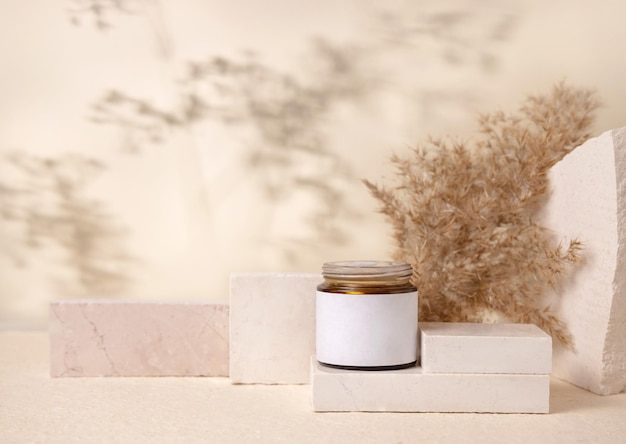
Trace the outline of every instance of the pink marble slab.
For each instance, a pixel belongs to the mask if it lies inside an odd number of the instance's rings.
[[[50,314],[51,376],[56,377],[113,376],[229,376],[229,306],[225,304],[201,303],[92,300],[62,300],[51,303]]]

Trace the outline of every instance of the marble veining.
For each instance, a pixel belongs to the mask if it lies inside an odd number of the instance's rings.
[[[174,303],[90,300],[52,302],[50,313],[51,375],[56,377],[87,376],[227,376],[229,365],[229,307],[225,304],[197,303]]]

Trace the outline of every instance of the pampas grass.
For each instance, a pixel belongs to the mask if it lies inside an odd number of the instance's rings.
[[[395,245],[394,258],[413,265],[413,282],[419,290],[420,320],[478,322],[494,316],[511,322],[536,324],[568,348],[573,348],[572,338],[566,326],[554,313],[547,301],[547,295],[557,292],[559,282],[580,259],[581,245],[579,241],[555,242],[554,235],[536,221],[536,214],[548,192],[548,169],[588,138],[598,102],[593,91],[575,88],[559,83],[548,95],[529,96],[516,113],[497,112],[479,116],[477,136],[467,143],[444,139],[430,139],[403,157],[391,156],[399,182],[389,186],[380,186],[366,180],[365,184],[381,205],[380,210],[391,223]]]

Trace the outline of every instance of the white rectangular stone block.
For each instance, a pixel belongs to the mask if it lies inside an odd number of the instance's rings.
[[[321,274],[309,273],[232,273],[230,279],[230,337],[231,341],[230,364],[230,379],[234,383],[295,384],[309,383],[309,358],[315,351],[315,294],[317,285],[322,282]]]
[[[504,324],[419,322],[420,336],[421,364],[424,373],[472,373],[511,374],[547,374],[551,373],[552,357],[552,338],[536,326],[531,324]]]
[[[560,237],[576,238],[583,242],[583,264],[576,269],[571,280],[563,286],[557,314],[568,325],[575,342],[575,350],[566,350],[555,343],[553,375],[599,394],[618,393],[626,388],[626,127],[607,132],[580,145],[550,170],[551,194],[545,210],[544,224]]]
[[[71,376],[227,376],[229,365],[229,305],[198,302],[159,302],[116,300],[62,300],[51,303],[49,328],[51,357],[51,375],[56,377]]]
[[[495,413],[549,413],[550,375],[474,374],[449,374],[423,373],[420,367],[410,369],[390,371],[358,371],[340,370],[324,367],[312,358],[311,365],[311,386],[313,410],[323,412],[355,412],[359,411],[380,412],[472,412]]]

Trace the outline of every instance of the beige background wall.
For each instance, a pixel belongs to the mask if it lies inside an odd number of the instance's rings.
[[[626,124],[625,3],[620,1],[540,0],[359,1],[130,0],[122,3],[127,10],[107,9],[95,15],[90,1],[0,1],[0,325],[45,325],[47,302],[56,298],[91,297],[228,300],[228,272],[248,270],[317,270],[324,260],[386,257],[391,248],[383,219],[375,213],[376,205],[359,182],[362,177],[377,179],[390,174],[387,159],[392,151],[401,152],[428,134],[469,134],[476,112],[513,107],[528,93],[547,91],[559,79],[598,89],[606,105],[598,119],[597,132]]]

